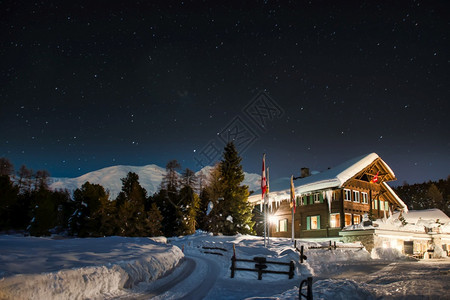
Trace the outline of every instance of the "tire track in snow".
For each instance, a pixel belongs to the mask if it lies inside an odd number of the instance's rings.
[[[147,299],[155,297],[159,295],[162,295],[168,291],[172,289],[191,275],[196,268],[196,262],[192,259],[185,257],[185,265],[180,273],[176,275],[176,277],[170,279],[170,281],[164,284],[153,290],[147,292],[141,297],[137,299]]]
[[[131,295],[129,294],[124,297],[120,297],[120,299],[178,299],[195,300],[205,298],[216,283],[220,272],[220,269],[218,264],[212,260],[201,256],[193,255],[186,255],[183,264],[178,272],[176,271],[167,277],[160,279],[163,281],[154,287]]]
[[[203,271],[203,280],[199,282],[193,289],[182,298],[187,300],[202,299],[206,297],[212,288],[216,284],[220,271],[220,269],[218,264],[212,260],[204,257],[191,255],[191,257],[195,259],[199,266],[198,271]]]
[[[391,263],[383,268],[382,269],[370,274],[368,274],[367,278],[371,278],[370,280],[366,280],[366,283],[370,284],[377,283],[377,284],[384,283],[384,284],[392,282],[392,279],[388,277],[395,273],[394,270],[397,268],[398,262],[393,262],[395,263]]]

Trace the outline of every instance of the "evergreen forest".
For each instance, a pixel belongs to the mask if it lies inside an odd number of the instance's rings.
[[[233,235],[238,233],[255,235],[252,209],[246,200],[249,194],[248,186],[242,184],[244,176],[239,155],[233,143],[228,143],[224,149],[223,158],[212,169],[208,179],[198,178],[191,169],[183,169],[177,160],[167,162],[166,173],[157,192],[153,195],[148,195],[146,190],[140,185],[138,174],[130,172],[123,178],[121,192],[112,200],[102,185],[86,182],[71,194],[66,190],[49,190],[49,172],[40,170],[35,172],[22,165],[17,172],[8,158],[0,158],[0,232],[7,233],[18,232],[34,236],[48,236],[54,234],[79,237],[126,236],[175,236],[192,234],[199,229],[217,234]]]

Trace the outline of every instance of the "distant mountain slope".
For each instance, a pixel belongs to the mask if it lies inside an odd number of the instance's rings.
[[[102,185],[110,194],[110,198],[113,199],[118,195],[121,190],[122,185],[121,178],[125,178],[128,172],[133,172],[139,175],[139,182],[147,191],[148,195],[152,195],[159,190],[158,189],[165,174],[165,168],[152,164],[151,165],[141,166],[129,166],[123,165],[113,166],[94,171],[75,178],[51,178],[50,188],[54,190],[59,189],[66,189],[71,192],[80,187],[86,182]],[[244,184],[248,185],[250,190],[255,190],[259,189],[260,181],[260,175],[252,173],[245,173]],[[212,167],[206,166],[195,174],[197,175],[204,174],[207,180],[207,175]]]

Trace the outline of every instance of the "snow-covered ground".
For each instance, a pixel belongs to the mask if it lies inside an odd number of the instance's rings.
[[[328,246],[328,242],[297,242],[298,247],[304,246],[307,259],[303,264],[299,264],[299,254],[289,239],[270,239],[270,243],[264,248],[263,238],[245,235],[231,236],[215,236],[201,231],[193,235],[169,239],[167,244],[159,243],[147,238],[130,238],[114,237],[91,239],[55,239],[9,236],[0,236],[0,299],[180,299],[298,299],[298,288],[301,281],[309,276],[314,278],[313,293],[315,299],[364,299],[419,298],[446,299],[450,284],[450,261],[445,259],[415,262],[388,250],[377,254],[381,259],[376,259],[358,244],[337,244],[339,249],[333,250],[318,247]],[[263,274],[262,280],[257,280],[257,273],[237,270],[233,279],[229,277],[234,244],[237,258],[250,259],[256,256],[264,256],[270,261],[295,262],[295,276],[290,280],[286,274]],[[247,264],[238,262],[238,266],[253,268],[254,263]]]
[[[131,238],[117,237],[74,239],[62,239],[58,240],[46,238],[7,236],[0,236],[0,299],[76,299],[93,298],[101,296],[108,297],[123,295],[127,289],[132,288],[142,282],[146,282],[157,279],[179,265],[184,256],[180,249],[176,246],[158,243],[148,238]]]

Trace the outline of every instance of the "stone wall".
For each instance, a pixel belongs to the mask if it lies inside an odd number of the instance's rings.
[[[346,243],[361,242],[368,252],[371,253],[371,252],[374,247],[374,235],[372,234],[365,234],[363,235],[354,235],[344,236],[342,237],[342,241]]]

